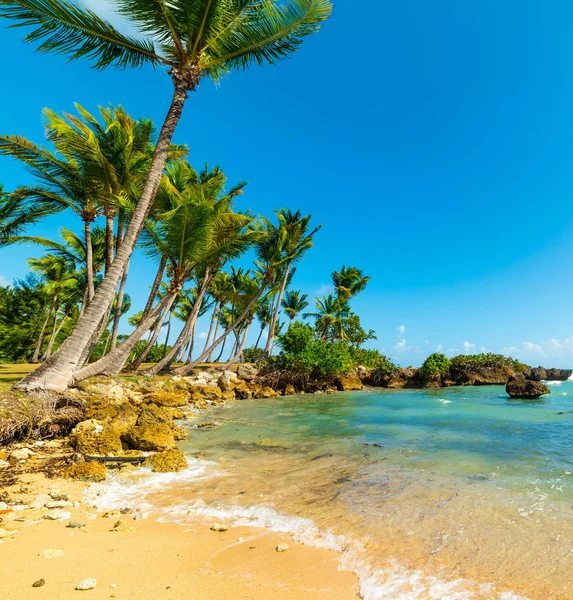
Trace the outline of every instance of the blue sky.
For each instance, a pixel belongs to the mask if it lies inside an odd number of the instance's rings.
[[[502,350],[529,362],[560,366],[573,366],[573,217],[570,209],[573,184],[573,5],[567,1],[485,0],[479,3],[409,0],[398,2],[364,0],[360,3],[338,0],[333,18],[290,61],[229,76],[216,87],[207,81],[190,98],[174,141],[191,146],[190,161],[197,167],[219,164],[233,182],[243,179],[250,183],[238,206],[266,214],[282,206],[299,207],[324,226],[313,249],[299,268],[293,285],[313,297],[328,289],[329,273],[345,264],[358,266],[373,278],[368,290],[353,303],[365,326],[375,329],[379,340],[373,344],[404,365],[417,364],[438,347],[449,353]],[[3,92],[0,98],[0,130],[42,142],[41,109],[72,110],[75,101],[94,111],[99,104],[122,104],[131,114],[162,120],[170,98],[171,84],[164,72],[151,70],[98,72],[79,62],[68,64],[63,57],[36,54],[21,42],[22,31],[2,29],[0,45],[2,60]],[[26,246],[0,251],[0,277],[9,281],[26,273],[26,258],[39,252]],[[138,256],[127,288],[138,310],[142,307],[153,267]],[[0,180],[8,190],[31,179],[16,163],[3,157],[0,161]],[[73,217],[60,215],[34,228],[34,234],[52,236],[60,225],[78,226]],[[109,11],[111,6],[103,0],[89,0],[91,8]]]

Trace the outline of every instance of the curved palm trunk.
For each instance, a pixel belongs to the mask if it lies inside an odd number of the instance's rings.
[[[187,358],[186,362],[190,362],[192,359],[192,354],[194,350],[194,346],[195,338],[194,333],[189,343],[189,346]]]
[[[238,345],[238,350],[229,360],[224,366],[225,369],[229,369],[237,360],[241,359],[242,363],[242,357],[244,346],[245,345],[250,326],[251,326],[251,321],[246,326],[244,334],[241,340],[237,339]]]
[[[291,265],[290,261],[286,269],[280,291],[278,297],[276,307],[271,318],[271,322],[269,324],[269,330],[264,355],[265,358],[269,358],[272,353],[274,336],[276,324],[280,310],[282,300],[287,283]]]
[[[125,287],[128,275],[129,268],[130,262],[128,261],[126,266],[125,271],[122,277],[119,288],[118,293],[114,315],[113,324],[111,335],[111,348],[116,348],[119,325],[122,314],[124,294],[125,294]]]
[[[162,370],[167,370],[172,365],[181,349],[187,344],[194,331],[195,326],[200,310],[204,296],[207,291],[211,281],[211,276],[207,270],[204,278],[195,303],[189,317],[175,343],[172,348],[165,357],[152,367],[144,371],[145,376],[153,376]]]
[[[255,346],[255,350],[258,349],[261,338],[265,328],[265,326],[264,324],[261,328],[261,329],[257,338]]]
[[[93,250],[91,234],[91,222],[87,220],[84,223],[84,228],[86,248],[86,266],[87,288],[87,301],[84,306],[87,308],[94,296],[95,292],[93,258]]]
[[[44,338],[47,327],[57,303],[57,293],[55,293],[49,308],[48,313],[41,329],[37,343],[31,361],[34,364],[39,362],[40,353]]]
[[[167,263],[167,257],[162,256],[156,276],[153,284],[145,307],[142,313],[142,319],[146,318],[151,311],[161,284]]]
[[[89,306],[77,323],[71,334],[55,353],[42,365],[19,382],[14,388],[26,391],[41,390],[64,391],[72,379],[84,350],[89,343],[93,333],[113,302],[115,291],[140,234],[159,187],[173,134],[180,119],[191,83],[178,77],[174,77],[175,88],[170,108],[161,130],[153,156],[152,163],[140,199],[132,216],[123,241],[119,248],[113,263]]]
[[[65,323],[69,316],[69,311],[64,314],[59,324],[56,331],[54,336],[50,339],[45,355],[46,359],[50,357],[52,352],[53,346],[57,337],[61,331]]]
[[[219,363],[221,361],[224,351],[227,339],[226,337],[223,341],[220,353],[219,354],[219,355],[215,361],[217,363]]]
[[[155,324],[155,326],[143,352],[142,351],[141,355],[131,362],[126,368],[126,370],[131,371],[137,371],[145,359],[156,342],[159,335],[164,322],[168,311],[163,311],[159,319]]]
[[[58,329],[58,313],[59,307],[57,307],[54,313],[54,320],[50,337],[48,343],[47,347],[42,356],[41,361],[45,360],[48,356],[49,351],[51,355],[51,349],[53,345]]]
[[[170,310],[167,328],[167,332],[165,342],[163,348],[162,354],[162,358],[164,358],[166,354],[169,339],[171,330],[172,318],[172,313]]]
[[[205,349],[207,348],[211,339],[211,336],[213,332],[213,328],[217,313],[218,304],[216,301],[215,304],[211,319],[207,337],[206,340],[204,348]]]
[[[179,375],[186,375],[192,371],[194,367],[198,365],[202,361],[220,344],[239,326],[250,313],[254,305],[259,299],[267,285],[268,284],[269,274],[267,273],[264,278],[261,287],[258,292],[247,305],[243,312],[239,316],[221,336],[215,340],[211,346],[200,355],[197,359],[182,367],[175,369],[172,373]]]
[[[146,319],[141,321],[140,325],[136,329],[127,339],[105,356],[93,363],[74,373],[73,378],[74,383],[81,381],[93,376],[102,374],[109,375],[116,375],[120,373],[126,361],[134,348],[146,332],[151,327],[162,311],[170,309],[178,293],[173,292],[166,295],[158,305],[154,308]]]
[[[221,302],[217,316],[214,333],[213,334],[213,339],[215,339],[216,338],[220,322],[222,308],[222,304]],[[212,362],[213,354],[212,350],[208,356],[206,360],[210,363]]]

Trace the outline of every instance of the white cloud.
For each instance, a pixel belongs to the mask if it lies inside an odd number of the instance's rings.
[[[334,288],[332,284],[322,284],[315,292],[316,297],[321,297],[326,295],[331,294],[334,292]]]
[[[438,352],[442,352],[443,348],[443,345],[440,344],[436,346],[435,351]]]
[[[206,333],[208,332],[202,332],[199,334],[199,338],[202,339],[206,339],[208,334]]]
[[[403,336],[405,333],[405,329],[406,331],[405,325],[401,325],[397,328],[398,334],[398,335]]]
[[[131,25],[128,20],[120,15],[115,9],[114,4],[111,0],[81,0],[81,3],[87,8],[91,10],[104,19],[108,21],[117,29],[122,33],[138,37],[142,37],[141,32]]]
[[[476,344],[471,343],[466,341],[463,342],[464,353],[467,354],[468,354],[476,349]]]
[[[406,342],[405,338],[404,338],[397,343],[394,348],[397,351],[404,350],[402,349],[406,348]]]
[[[0,286],[2,287],[6,287],[10,285],[11,285],[11,283],[5,276],[1,275],[0,276]]]
[[[487,353],[488,349],[484,346],[481,346],[480,349],[480,353]]]
[[[543,360],[543,366],[549,367],[562,366],[570,367],[573,363],[573,336],[570,337],[559,339],[552,338],[540,343],[535,343],[531,341],[525,341],[518,345],[509,346],[502,348],[502,353],[506,355],[511,356],[529,364],[533,364]]]

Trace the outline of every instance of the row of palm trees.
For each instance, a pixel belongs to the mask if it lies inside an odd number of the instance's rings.
[[[206,76],[217,81],[230,72],[245,69],[253,63],[275,63],[293,53],[307,36],[316,32],[332,11],[331,0],[290,0],[286,2],[263,0],[152,0],[117,0],[116,7],[140,34],[128,36],[82,4],[65,0],[1,0],[0,16],[11,20],[14,24],[33,28],[25,38],[43,52],[55,52],[73,59],[89,59],[96,68],[139,68],[146,64],[165,69],[174,84],[172,100],[152,151],[147,143],[134,149],[145,177],[134,182],[126,175],[133,157],[129,152],[120,161],[125,167],[101,177],[85,168],[100,169],[99,155],[85,156],[86,143],[98,135],[98,125],[80,110],[80,121],[48,114],[56,128],[50,139],[62,154],[63,161],[53,162],[47,151],[24,143],[15,151],[16,140],[8,138],[7,145],[20,159],[30,155],[51,176],[54,168],[65,188],[60,191],[84,198],[80,215],[83,220],[89,262],[91,225],[101,210],[106,220],[107,243],[104,277],[97,288],[88,265],[87,297],[76,325],[62,346],[35,371],[16,386],[24,391],[43,390],[62,391],[85,371],[82,365],[107,322],[128,272],[128,264],[140,237],[156,206],[156,197],[163,185],[165,168],[179,150],[172,145],[172,138],[181,117],[189,93],[197,90]],[[170,289],[158,305],[151,308],[133,335],[140,336],[173,301],[185,278],[194,276],[201,294],[205,294],[214,275],[214,267],[226,254],[216,257],[210,241],[215,234],[203,235],[200,228],[210,229],[215,221],[238,224],[244,218],[241,235],[249,235],[259,257],[257,271],[262,291],[272,284],[278,270],[287,277],[292,258],[280,242],[280,227],[266,222],[248,222],[249,215],[233,215],[223,199],[212,201],[210,207],[192,208],[179,204],[172,208],[173,228],[193,226],[199,242],[188,241],[182,246],[195,246],[188,257],[180,255],[169,271]],[[263,292],[259,291],[243,308],[239,302],[234,311],[243,310],[227,331],[235,331]],[[99,147],[111,151],[119,136],[106,127]],[[52,194],[32,190],[21,194],[23,198],[53,201]],[[200,272],[197,254],[201,247],[208,265]],[[120,360],[114,347],[106,359],[115,354],[115,361],[105,367],[115,369]],[[150,127],[142,122],[139,140],[143,142]],[[117,232],[114,247],[110,239],[114,219]],[[166,244],[173,242],[171,234],[165,234]],[[228,247],[228,255],[240,250]]]

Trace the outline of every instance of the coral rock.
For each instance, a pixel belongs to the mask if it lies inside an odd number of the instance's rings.
[[[104,464],[95,461],[91,461],[73,465],[67,468],[62,474],[63,477],[88,482],[100,482],[105,480],[107,476],[107,470]]]
[[[170,426],[166,424],[153,424],[134,427],[127,435],[127,442],[135,449],[146,451],[165,451],[175,448],[175,440],[173,432]]]
[[[186,469],[188,465],[184,453],[177,449],[171,450],[151,455],[144,461],[143,466],[150,468],[155,472],[159,472],[163,473],[168,472],[178,472]]]
[[[110,426],[94,419],[80,422],[72,431],[70,435],[70,441],[73,447],[80,453],[91,455],[116,455],[121,454],[122,449],[122,445],[119,432]]]

